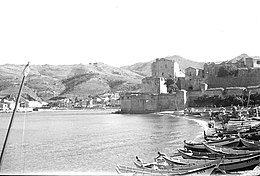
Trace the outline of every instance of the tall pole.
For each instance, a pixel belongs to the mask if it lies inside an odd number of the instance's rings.
[[[21,92],[24,84],[25,79],[29,72],[29,61],[28,63],[25,67],[23,71],[23,76],[22,81],[20,85],[20,86],[16,100],[15,107],[12,113],[12,115],[10,119],[7,131],[5,137],[4,143],[1,151],[0,160],[0,170],[1,172],[2,164],[3,157],[5,150],[8,139],[10,131],[14,117],[19,101]]]
[[[251,91],[249,89],[249,92],[247,104],[247,108],[248,108],[250,101],[250,95]]]

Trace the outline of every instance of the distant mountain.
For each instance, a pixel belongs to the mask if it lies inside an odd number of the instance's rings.
[[[130,65],[121,67],[121,68],[129,70],[139,74],[143,76],[151,76],[151,64],[156,60],[154,60],[147,62],[143,62],[137,63],[133,65]],[[183,58],[183,57],[176,55],[172,56],[168,56],[164,58],[166,59],[173,60],[177,62],[180,66],[180,69],[183,71],[187,68],[189,67],[200,68],[202,69],[204,64],[203,62],[198,62]]]
[[[27,76],[25,84],[25,88],[29,96],[37,99],[39,98],[46,101],[53,97],[61,96],[66,97],[76,97],[85,98],[90,95],[96,95],[107,92],[116,91],[122,91],[139,90],[141,81],[142,76],[131,71],[120,68],[112,67],[102,63],[91,63],[87,65],[77,64],[79,65],[30,65],[31,70],[29,75]],[[21,81],[21,74],[24,66],[20,65],[15,65],[8,64],[0,66],[0,95],[1,97],[5,96],[9,94],[17,94],[19,85]]]
[[[242,54],[230,60],[229,61],[229,62],[234,63],[235,63],[243,58],[244,59],[250,57],[246,54]]]
[[[47,101],[54,97],[85,98],[91,95],[93,96],[108,92],[121,91],[138,91],[141,87],[141,81],[143,77],[151,76],[151,65],[155,60],[144,62],[118,68],[107,65],[103,63],[92,63],[85,65],[81,64],[73,65],[30,65],[31,70],[28,76],[27,76],[23,92],[22,97],[28,99],[42,100]],[[0,65],[0,97],[10,96],[11,97],[16,96],[21,80],[22,76],[21,76],[24,65],[17,65],[7,64],[5,65]],[[176,56],[169,56],[164,58],[174,60],[180,65],[180,69],[184,71],[186,67],[203,68],[204,62],[197,62],[183,58],[180,56],[174,55]],[[247,57],[249,56],[245,54],[243,54],[233,59],[234,61],[240,58]],[[258,55],[252,58],[259,58]]]
[[[260,59],[260,57],[258,56],[250,56],[246,54],[242,54],[230,60],[229,62],[234,63],[235,63],[240,60],[242,59],[249,58],[249,57],[252,58],[256,59]]]

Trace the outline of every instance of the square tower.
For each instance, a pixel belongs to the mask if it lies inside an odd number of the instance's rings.
[[[184,77],[184,75],[182,75],[180,71],[179,64],[173,60],[170,60],[163,58],[159,59],[156,59],[156,61],[152,63],[152,76],[155,77],[173,78],[180,77]]]

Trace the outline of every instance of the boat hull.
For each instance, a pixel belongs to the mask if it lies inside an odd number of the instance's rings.
[[[240,138],[227,138],[229,139],[224,139],[216,141],[209,141],[205,143],[207,144],[216,146],[231,147],[237,147],[240,143]],[[198,143],[196,143],[188,142],[184,141],[184,148],[187,148],[189,150],[202,152],[206,152],[208,151],[204,144],[202,142]]]
[[[239,171],[249,170],[255,168],[260,162],[260,154],[257,154],[257,155],[246,157],[230,159],[223,158],[219,166],[219,169],[223,170],[228,172]],[[188,167],[192,167],[197,164],[199,160],[190,159],[185,159],[187,160],[182,160],[182,162],[187,164]],[[170,159],[166,157],[164,157],[167,163],[170,165],[174,166],[174,163],[171,163]],[[200,160],[200,161],[204,162],[208,162],[208,160]],[[181,166],[184,167],[186,166]]]
[[[220,157],[219,159],[218,159],[214,161],[208,162],[202,165],[198,165],[193,167],[186,167],[182,169],[178,168],[174,168],[166,170],[156,170],[148,168],[136,168],[118,165],[116,167],[116,171],[120,174],[131,174],[136,175],[140,174],[145,175],[166,175],[170,176],[185,175],[189,176],[196,175],[210,175],[219,165],[222,160]]]
[[[243,145],[245,145],[247,148],[256,150],[260,150],[260,142],[258,141],[251,140],[247,139],[241,138],[241,143],[242,141]]]

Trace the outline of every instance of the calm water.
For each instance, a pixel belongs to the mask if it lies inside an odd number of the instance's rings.
[[[189,118],[164,115],[148,114],[150,115],[134,115],[112,114],[108,111],[55,111],[53,112],[37,112],[16,114],[12,128],[2,167],[2,172],[7,173],[57,173],[61,172],[86,173],[101,173],[116,174],[114,167],[118,164],[133,166],[136,154],[146,161],[152,161],[159,151],[169,154],[176,152],[176,148],[183,146],[183,139],[192,140],[197,137],[201,137],[205,123],[200,120],[190,120]],[[0,138],[2,142],[9,120],[10,114],[0,113]]]

